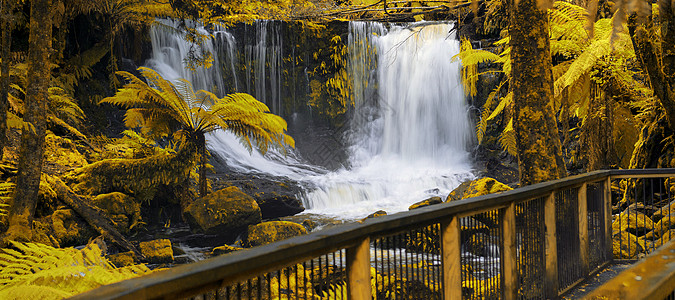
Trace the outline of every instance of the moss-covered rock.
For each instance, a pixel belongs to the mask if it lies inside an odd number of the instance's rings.
[[[109,261],[117,267],[119,268],[134,265],[136,260],[136,256],[135,255],[132,251],[127,251],[129,252],[124,252],[108,255],[106,257]]]
[[[261,222],[261,212],[255,200],[248,195],[242,192],[236,187],[229,187],[210,194],[197,200],[189,205],[184,213],[185,219],[193,230],[210,234],[216,234],[224,237],[228,243],[234,241],[235,238],[250,225],[256,224]]]
[[[252,247],[264,245],[285,239],[300,235],[307,234],[306,229],[301,225],[296,223],[285,221],[270,221],[251,226],[249,226],[243,243],[244,247]]]
[[[83,220],[71,209],[58,209],[51,215],[52,227],[54,236],[62,247],[81,245],[86,244],[89,239],[95,236],[95,233],[87,223]]]
[[[52,234],[51,222],[50,222],[49,218],[45,218],[40,220],[34,220],[33,223],[32,241],[34,242],[43,244],[58,248],[60,247],[59,243]]]
[[[147,241],[139,243],[139,249],[140,251],[149,263],[170,263],[174,260],[172,247],[170,240],[166,239],[158,239],[156,240]]]
[[[656,211],[651,215],[651,219],[655,222],[657,222],[663,218],[664,217],[675,213],[675,201],[673,201],[668,204],[662,207]]]
[[[45,137],[44,165],[42,170],[51,174],[59,174],[69,170],[82,167],[88,164],[85,156],[78,151],[77,147],[72,140],[58,136],[50,132],[49,131]]]
[[[427,206],[436,204],[443,203],[443,201],[441,197],[431,197],[427,199],[416,203],[414,204],[409,207],[409,210],[411,210]]]
[[[244,249],[243,248],[226,245],[222,245],[224,246],[221,246],[213,248],[210,254],[212,255],[210,256],[216,256],[225,254],[240,250]]]
[[[619,259],[630,259],[637,258],[638,254],[644,253],[646,247],[644,241],[640,239],[634,235],[625,231],[619,232],[615,232],[613,235],[613,254],[614,258]]]
[[[492,178],[486,177],[478,179],[472,181],[468,181],[461,184],[450,193],[447,198],[445,202],[480,196],[494,193],[512,190],[512,188],[507,185],[503,184]]]
[[[142,224],[141,215],[140,204],[135,201],[134,198],[119,192],[115,192],[111,193],[97,195],[93,200],[93,204],[106,212],[111,219],[115,222],[117,231],[127,234],[133,229]]]
[[[636,236],[641,236],[646,234],[654,229],[655,225],[651,218],[640,212],[632,211],[627,209],[620,213],[618,217],[613,221],[612,226],[613,232],[629,232]]]
[[[386,216],[387,214],[387,212],[383,210],[379,210],[375,212],[370,214],[365,218],[363,220],[367,219],[374,218],[382,216]]]

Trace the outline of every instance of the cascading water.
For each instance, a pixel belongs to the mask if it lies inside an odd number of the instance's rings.
[[[228,167],[241,172],[255,172],[292,178],[306,187],[300,196],[309,213],[327,215],[349,220],[361,218],[377,210],[384,210],[390,213],[406,210],[409,205],[430,196],[444,196],[463,180],[473,177],[466,147],[470,140],[471,127],[460,81],[459,63],[451,61],[451,57],[459,51],[459,42],[450,34],[453,24],[414,23],[407,26],[392,26],[387,30],[381,23],[351,22],[349,26],[349,71],[353,77],[354,103],[353,115],[345,138],[349,148],[348,167],[332,172],[304,163],[292,150],[287,157],[273,151],[264,156],[256,151],[251,153],[242,146],[234,135],[220,131],[207,136],[210,151],[225,160]],[[170,80],[180,77],[190,79],[197,89],[215,89],[218,95],[237,91],[249,93],[267,104],[275,112],[281,112],[282,43],[280,22],[258,21],[249,30],[254,30],[253,41],[238,42],[225,29],[220,29],[213,35],[217,38],[203,45],[208,50],[213,50],[214,67],[210,69],[199,68],[194,72],[184,70],[184,62],[190,45],[174,33],[153,29],[153,58],[146,63]],[[240,64],[253,71],[238,77],[237,72]]]
[[[381,208],[389,213],[404,210],[411,204],[431,196],[443,196],[465,179],[473,177],[466,148],[469,141],[471,128],[460,80],[460,64],[451,60],[451,56],[459,52],[459,42],[450,34],[453,24],[433,24],[415,23],[407,27],[395,26],[386,31],[380,23],[351,23],[349,47],[360,51],[350,52],[352,70],[355,74],[355,92],[356,118],[352,120],[350,159],[351,168],[313,178],[319,188],[305,194],[303,199],[310,212],[348,218],[360,218]],[[373,69],[373,55],[377,56],[377,68]]]

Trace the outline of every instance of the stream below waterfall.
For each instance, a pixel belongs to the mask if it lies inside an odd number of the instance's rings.
[[[145,64],[154,69],[167,79],[187,78],[198,89],[210,90],[220,95],[233,92],[247,92],[268,105],[273,112],[282,115],[289,124],[290,133],[298,142],[298,150],[289,149],[285,156],[279,151],[270,151],[264,155],[256,151],[249,152],[233,134],[221,130],[207,135],[208,150],[232,171],[285,177],[298,182],[303,190],[298,196],[306,208],[303,214],[323,216],[344,221],[358,220],[381,209],[390,214],[407,210],[411,204],[435,196],[445,198],[450,191],[464,181],[473,177],[469,148],[473,126],[470,120],[460,77],[460,63],[451,59],[459,50],[459,42],[454,33],[452,23],[421,22],[399,25],[365,22],[349,22],[347,27],[348,71],[351,79],[353,107],[345,124],[337,130],[310,129],[312,122],[300,122],[318,115],[311,107],[305,107],[304,112],[284,111],[285,101],[303,102],[311,91],[307,68],[297,65],[290,69],[284,69],[284,58],[295,53],[285,53],[283,23],[276,21],[258,21],[251,25],[246,25],[241,39],[231,30],[223,28],[212,29],[213,38],[200,46],[212,54],[214,61],[212,68],[198,68],[193,72],[185,68],[185,61],[191,46],[179,33],[157,26],[151,30],[152,56]],[[315,163],[318,157],[321,161],[336,161],[335,168]],[[292,87],[285,83],[290,76],[297,79]],[[308,132],[319,132],[315,140]],[[166,25],[174,25],[168,21],[161,21]],[[241,69],[249,70],[243,75]]]

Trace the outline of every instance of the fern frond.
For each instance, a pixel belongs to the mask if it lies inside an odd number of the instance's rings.
[[[515,132],[513,128],[513,119],[511,119],[506,126],[503,131],[499,138],[499,142],[503,149],[513,156],[517,156],[517,144],[516,139]]]
[[[487,121],[491,120],[497,116],[502,112],[504,108],[509,106],[512,102],[513,97],[513,93],[509,92],[505,97],[501,98],[499,103],[497,107],[495,109],[490,115],[487,119]]]
[[[35,295],[60,298],[67,297],[101,286],[151,272],[148,268],[142,265],[131,268],[116,269],[104,256],[96,244],[90,244],[81,250],[70,248],[59,249],[40,244],[11,242],[13,249],[7,248],[0,250],[0,299],[12,299],[16,294],[24,298],[28,295]]]
[[[485,103],[482,108],[481,117],[476,127],[476,134],[479,144],[481,143],[485,133],[487,126],[488,117],[491,115],[491,107],[494,100],[500,92],[502,87],[504,86],[507,81],[505,80],[498,85],[496,89],[489,94],[487,99]]]

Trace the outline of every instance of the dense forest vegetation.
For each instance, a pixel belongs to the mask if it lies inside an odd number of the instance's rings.
[[[152,271],[139,262],[166,263],[166,253],[147,252],[142,248],[166,249],[160,240],[138,244],[138,233],[150,228],[185,221],[205,233],[224,230],[197,210],[200,205],[217,207],[219,197],[236,199],[237,220],[229,228],[240,230],[271,216],[262,202],[247,210],[256,192],[227,187],[217,191],[207,175],[211,168],[205,134],[221,128],[235,133],[249,149],[289,149],[295,146],[284,119],[270,112],[269,107],[248,94],[234,93],[219,97],[213,91],[197,90],[186,80],[171,82],[151,69],[135,66],[147,50],[147,31],[161,18],[173,18],[185,39],[197,45],[212,37],[196,29],[195,23],[226,27],[261,19],[273,19],[295,24],[299,35],[312,36],[317,43],[313,59],[317,67],[308,72],[311,98],[308,104],[334,125],[342,123],[355,104],[349,96],[352,82],[345,70],[346,43],[326,25],[349,20],[408,22],[424,20],[457,21],[462,51],[453,59],[462,60],[462,78],[468,98],[479,109],[475,116],[478,161],[486,166],[488,174],[511,171],[522,186],[603,168],[675,168],[675,2],[669,0],[647,1],[567,0],[404,1],[176,0],[3,0],[0,10],[1,43],[0,84],[0,247],[0,298],[49,296],[57,299]],[[213,64],[212,55],[195,46],[187,65],[190,69]],[[288,233],[307,233],[299,224],[274,223],[268,226],[287,227]],[[254,246],[270,242],[252,236],[243,246]],[[88,273],[87,278],[72,276],[73,272]],[[83,249],[67,248],[87,244]]]

